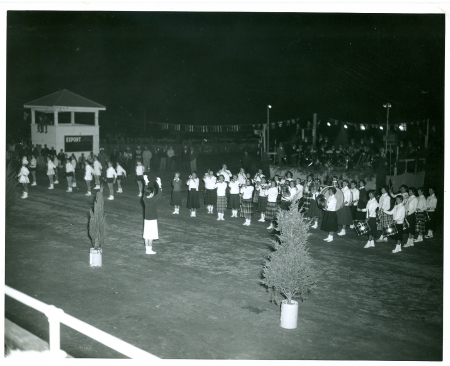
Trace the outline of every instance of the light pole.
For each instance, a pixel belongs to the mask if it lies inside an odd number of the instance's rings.
[[[269,136],[270,132],[269,117],[269,112],[271,108],[271,105],[267,105],[267,153],[271,152],[270,151]]]
[[[389,103],[383,104],[383,107],[386,108],[387,108],[387,116],[386,133],[386,148],[385,150],[387,154],[388,135],[389,125],[389,109],[393,106]]]

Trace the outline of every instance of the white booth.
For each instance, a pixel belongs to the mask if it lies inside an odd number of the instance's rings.
[[[50,150],[53,146],[58,154],[62,150],[70,155],[74,153],[77,158],[83,153],[87,156],[92,151],[96,156],[99,152],[99,111],[105,111],[106,107],[69,91],[65,89],[32,101],[25,104],[24,108],[31,108],[31,134],[32,144],[40,144],[43,148],[45,144]]]

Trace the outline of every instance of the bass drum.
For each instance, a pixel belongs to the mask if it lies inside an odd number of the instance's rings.
[[[319,197],[325,197],[325,206],[328,199],[332,194],[331,190],[329,189],[333,188],[332,186],[328,186],[328,187],[323,188],[319,195],[318,195],[316,199],[317,203],[320,208],[325,209],[325,207],[323,207],[319,204]],[[342,191],[338,188],[336,188],[335,187],[336,191],[335,197],[337,201],[336,204],[336,211],[343,207],[344,203],[344,195]]]

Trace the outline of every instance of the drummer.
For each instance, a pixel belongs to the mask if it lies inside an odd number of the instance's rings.
[[[370,229],[369,232],[369,239],[364,248],[375,247],[374,240],[374,236],[377,235],[376,212],[378,207],[378,203],[375,197],[375,193],[373,190],[368,192],[369,201],[368,201],[365,209],[361,210],[366,213],[366,217],[368,220],[368,224]]]
[[[359,196],[359,191],[357,187],[357,182],[354,180],[352,180],[351,183],[351,188],[350,190],[352,194],[352,203],[350,207],[352,215],[352,219],[355,220],[356,220],[357,205],[358,204]],[[353,229],[354,227],[353,223],[351,226],[350,224],[350,229]]]
[[[316,229],[318,228],[318,223],[319,219],[322,219],[324,212],[321,208],[320,209],[316,200],[319,193],[317,190],[317,186],[313,183],[310,187],[310,194],[312,194],[308,211],[307,210],[307,214],[312,220],[313,218],[314,224],[310,227]]]
[[[366,183],[364,180],[360,180],[359,183],[359,197],[357,205],[356,219],[359,220],[365,220],[366,218],[365,209],[368,202],[368,196],[367,192],[365,188]]]
[[[335,187],[330,187],[329,190],[331,194],[328,198],[323,218],[321,225],[321,230],[328,231],[328,237],[323,240],[331,243],[333,240],[333,233],[338,230],[338,223],[336,211],[337,201],[335,195],[337,191]]]
[[[405,207],[403,203],[403,195],[396,195],[396,203],[393,209],[389,211],[384,209],[384,213],[387,215],[392,215],[393,222],[394,222],[396,227],[397,233],[392,236],[392,239],[396,240],[396,246],[392,253],[396,253],[401,252],[401,245],[403,237],[403,227],[406,211]]]
[[[389,211],[391,204],[387,186],[383,186],[381,189],[381,195],[379,199],[379,210],[378,215],[379,221],[378,226],[378,230],[382,231],[384,228],[389,226],[392,222],[392,216],[385,213],[385,211]],[[383,237],[383,232],[375,242],[387,242],[387,237]]]
[[[341,231],[336,234],[342,236],[346,234],[346,225],[353,225],[353,220],[352,215],[350,207],[352,203],[352,194],[349,188],[349,182],[346,178],[342,182],[343,187],[342,192],[344,196],[344,205],[340,208],[337,211],[338,225],[341,226]]]

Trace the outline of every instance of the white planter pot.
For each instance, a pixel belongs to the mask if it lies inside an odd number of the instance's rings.
[[[101,267],[102,265],[102,252],[101,248],[99,249],[90,248],[90,266],[93,267]]]
[[[289,329],[293,329],[297,328],[298,310],[298,302],[294,300],[291,300],[291,304],[287,304],[287,300],[283,300],[281,306],[281,312],[280,325],[282,328]]]

